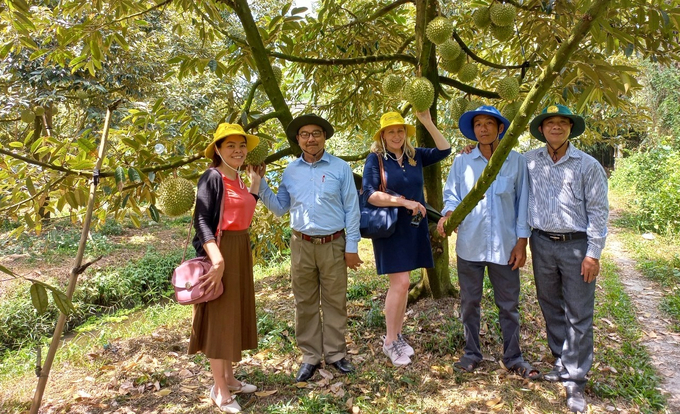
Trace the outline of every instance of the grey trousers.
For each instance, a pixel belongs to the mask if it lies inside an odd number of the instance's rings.
[[[480,326],[481,302],[485,269],[488,269],[489,278],[493,287],[495,303],[499,311],[499,320],[503,337],[503,362],[508,368],[524,360],[521,353],[519,342],[520,335],[519,314],[518,308],[520,288],[519,269],[512,270],[510,265],[502,265],[486,262],[473,262],[457,257],[457,264],[461,303],[461,317],[464,328],[466,343],[464,351],[465,357],[480,362],[483,358],[480,348],[479,334]]]
[[[530,244],[537,295],[546,324],[548,343],[552,353],[561,363],[565,371],[562,378],[565,385],[573,384],[583,387],[587,381],[586,377],[592,365],[593,359],[593,324],[594,302],[596,282],[586,283],[581,274],[581,265],[587,250],[587,240],[554,241],[533,231],[530,240]]]
[[[347,281],[347,269],[344,256],[345,250],[345,240],[344,236],[325,244],[317,245],[293,235],[291,239],[291,279],[296,308],[296,339],[303,356],[302,362],[315,365],[324,360],[329,364],[346,357],[346,340],[347,314],[346,303]]]

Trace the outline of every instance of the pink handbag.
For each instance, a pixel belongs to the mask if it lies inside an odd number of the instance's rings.
[[[193,223],[193,214],[189,229],[181,264],[174,270],[171,282],[174,288],[177,302],[184,305],[191,305],[210,301],[215,299],[223,294],[224,288],[221,281],[213,290],[206,294],[205,290],[198,287],[202,282],[199,278],[209,272],[213,265],[208,256],[202,256],[184,261]],[[216,242],[219,247],[222,230],[218,228],[221,224],[224,205],[224,195],[221,203]]]

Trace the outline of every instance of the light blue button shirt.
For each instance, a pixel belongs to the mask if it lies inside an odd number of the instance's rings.
[[[483,261],[498,264],[507,265],[518,238],[527,238],[531,235],[528,223],[528,178],[526,158],[512,150],[504,162],[498,175],[485,194],[483,198],[459,225],[456,244],[456,254],[465,260],[479,262]],[[453,211],[473,188],[488,162],[477,147],[468,154],[459,154],[454,160],[444,190],[444,207],[442,214]]]
[[[321,159],[314,163],[308,163],[301,157],[290,163],[284,171],[279,189],[275,195],[263,179],[258,194],[266,207],[279,217],[290,210],[290,221],[292,229],[311,236],[320,236],[329,235],[341,230],[346,229],[346,253],[357,253],[361,236],[359,231],[360,215],[357,191],[351,169],[347,163],[325,151]]]

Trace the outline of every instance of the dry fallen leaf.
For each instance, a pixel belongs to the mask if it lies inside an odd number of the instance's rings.
[[[276,391],[278,390],[266,390],[268,391],[263,391],[255,392],[255,395],[259,397],[265,397],[270,396],[278,392]]]
[[[163,397],[168,395],[172,393],[172,392],[170,389],[166,388],[161,390],[160,390],[155,393],[157,395]]]
[[[318,371],[323,378],[330,380],[334,378],[334,375],[330,372],[324,369],[319,369]]]

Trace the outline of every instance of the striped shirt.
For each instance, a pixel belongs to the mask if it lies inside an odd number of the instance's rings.
[[[609,210],[607,195],[608,187],[606,174],[602,166],[591,156],[569,144],[566,154],[554,164],[545,146],[525,153],[529,174],[529,225],[533,228],[555,233],[586,232],[588,241],[586,256],[599,259],[604,246],[607,234],[607,222]]]

